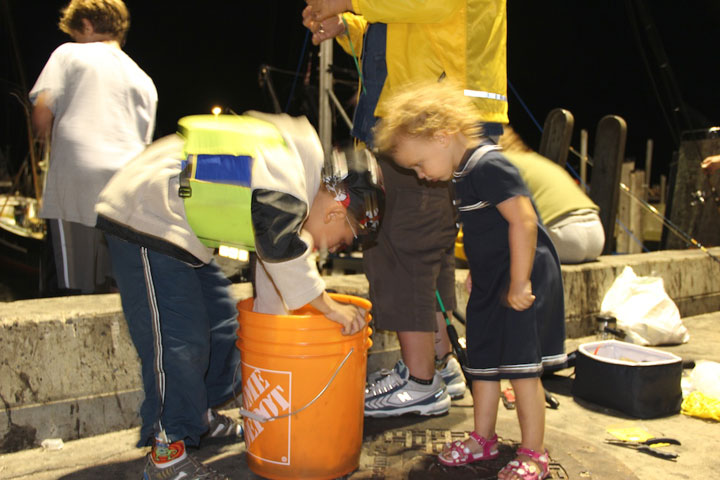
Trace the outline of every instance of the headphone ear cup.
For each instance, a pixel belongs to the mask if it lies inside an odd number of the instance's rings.
[[[350,142],[336,148],[328,155],[322,171],[323,182],[333,191],[345,191],[349,198],[348,209],[363,226],[364,235],[374,236],[379,227],[384,205],[384,189],[382,181],[382,172],[374,155],[366,148],[359,149]]]

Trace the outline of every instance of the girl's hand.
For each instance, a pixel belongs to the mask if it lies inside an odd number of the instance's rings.
[[[468,272],[468,274],[465,280],[465,287],[467,292],[470,293],[471,293],[472,287],[472,280],[470,272]]]
[[[716,155],[714,156],[710,156],[704,159],[702,163],[701,162],[701,167],[706,174],[711,174],[716,170],[720,169],[720,155]]]
[[[533,295],[532,290],[531,282],[528,280],[521,282],[511,282],[507,295],[507,304],[516,311],[522,311],[528,309],[533,304],[536,297]]]

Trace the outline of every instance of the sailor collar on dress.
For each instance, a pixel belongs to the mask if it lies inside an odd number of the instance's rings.
[[[460,178],[469,174],[470,172],[484,155],[492,151],[502,150],[500,146],[495,144],[486,144],[488,143],[480,145],[479,147],[469,149],[465,152],[457,170],[453,171],[453,178]]]

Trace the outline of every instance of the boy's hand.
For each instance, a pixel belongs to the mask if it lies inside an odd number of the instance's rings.
[[[365,326],[365,311],[357,306],[350,304],[344,304],[335,302],[337,307],[330,312],[325,314],[327,318],[342,325],[342,335],[352,335],[360,331]]]
[[[533,295],[532,290],[531,282],[528,280],[521,282],[511,282],[507,295],[507,302],[510,307],[517,311],[522,311],[528,309],[533,304],[536,297]]]
[[[465,287],[467,292],[470,293],[471,293],[472,287],[472,278],[470,272],[468,272],[468,274],[465,280]]]
[[[310,302],[310,305],[319,311],[327,318],[342,325],[342,335],[351,335],[360,331],[365,325],[365,310],[354,305],[341,303],[334,300],[325,292]]]

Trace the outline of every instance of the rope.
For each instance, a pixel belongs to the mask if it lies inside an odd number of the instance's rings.
[[[645,247],[644,243],[635,236],[630,229],[626,227],[622,221],[618,218],[617,221],[618,225],[625,231],[625,233],[639,245],[640,245],[643,250],[647,253],[651,252],[650,251],[647,247]]]
[[[310,30],[307,30],[301,51],[294,77],[290,92],[285,108],[284,112],[287,113],[289,109],[290,104],[293,97],[300,71],[302,63],[302,61],[304,58],[308,40],[310,37]]]
[[[363,94],[367,94],[367,93],[362,73],[354,47],[354,46],[349,33],[349,28],[347,22],[342,14],[340,17],[344,25],[345,29],[345,34],[347,37],[351,51],[354,63],[358,73],[361,86]]]
[[[517,91],[508,79],[508,85],[524,109],[541,133],[543,133],[543,129],[523,100]]]

